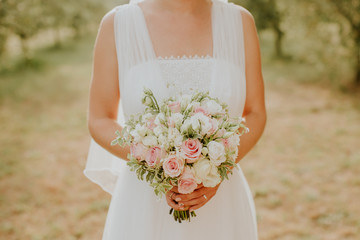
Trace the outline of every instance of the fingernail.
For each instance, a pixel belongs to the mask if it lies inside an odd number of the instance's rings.
[[[174,200],[178,201],[181,201],[181,198],[177,198]]]
[[[181,210],[184,210],[184,207],[180,207]]]

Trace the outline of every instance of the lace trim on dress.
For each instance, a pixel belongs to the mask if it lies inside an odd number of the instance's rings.
[[[204,55],[200,55],[200,56],[196,54],[197,55],[190,55],[176,56],[176,57],[172,55],[171,56],[167,56],[163,57],[164,56],[158,56],[157,59],[160,60],[189,60],[206,59],[211,59],[214,57],[208,54]]]

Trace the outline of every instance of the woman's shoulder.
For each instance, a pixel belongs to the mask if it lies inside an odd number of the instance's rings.
[[[130,9],[134,9],[134,4],[130,4],[128,3],[124,4],[118,5],[114,7],[104,14],[103,18],[114,18],[115,15],[120,13],[124,14],[125,12],[129,12]]]
[[[132,4],[126,3],[128,4],[124,4],[118,5],[112,8],[106,12],[103,16],[101,20],[100,27],[103,28],[113,28],[114,24],[115,17],[118,16],[124,16],[125,14],[125,12],[130,12],[128,11],[131,7],[132,9],[133,4]]]
[[[242,18],[246,21],[254,21],[254,18],[251,12],[243,6],[238,4],[236,4],[232,2],[228,2],[216,1],[221,4],[228,9],[232,11],[234,11],[241,14]]]

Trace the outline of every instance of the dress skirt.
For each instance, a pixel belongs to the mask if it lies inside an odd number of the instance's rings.
[[[191,222],[184,221],[181,223],[176,222],[169,213],[170,207],[166,202],[165,196],[159,200],[147,182],[138,180],[135,173],[126,168],[122,168],[114,190],[107,217],[102,240],[197,240],[201,239],[212,240],[257,240],[257,234],[256,213],[253,198],[247,182],[240,167],[234,170],[229,176],[229,180],[224,180],[221,184],[215,196],[208,201],[205,205],[195,211],[198,216],[191,218]]]

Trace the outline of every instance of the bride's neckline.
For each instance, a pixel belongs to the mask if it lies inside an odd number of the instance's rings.
[[[149,44],[151,49],[152,54],[156,60],[192,60],[207,59],[211,59],[215,58],[215,46],[214,39],[215,39],[214,32],[214,9],[216,4],[216,0],[211,0],[212,3],[211,8],[211,19],[212,39],[212,43],[213,41],[212,48],[212,55],[208,54],[199,56],[198,54],[191,55],[175,56],[174,55],[168,56],[158,56],[156,55],[154,45],[150,36],[150,34],[145,17],[145,15],[141,7],[136,3],[133,4],[138,10],[142,20],[143,25],[144,25],[146,41],[148,41]]]
[[[173,56],[174,55],[168,56],[164,56],[166,57],[161,56],[157,56],[156,59],[159,60],[202,60],[213,59],[213,56],[209,55],[210,54],[202,55],[198,56],[200,55],[194,54],[196,55],[191,55]]]

